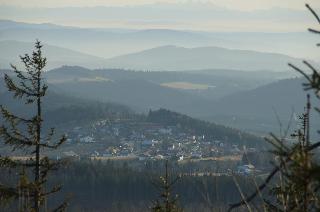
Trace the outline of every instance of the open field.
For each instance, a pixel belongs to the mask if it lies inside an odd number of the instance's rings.
[[[166,87],[178,89],[191,90],[205,90],[210,88],[214,88],[215,86],[210,85],[206,84],[199,84],[187,82],[170,82],[166,83],[162,83],[161,85]]]

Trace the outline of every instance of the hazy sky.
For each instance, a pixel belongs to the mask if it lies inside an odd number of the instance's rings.
[[[266,9],[274,7],[278,7],[296,9],[301,9],[306,2],[302,0],[0,0],[0,3],[6,5],[18,6],[29,7],[58,7],[73,6],[78,7],[89,6],[115,6],[132,5],[136,5],[158,3],[197,3],[202,4],[211,3],[223,7],[240,10],[245,10]],[[309,3],[315,7],[320,7],[320,0],[308,0],[307,3]]]
[[[69,26],[112,28],[124,28],[145,29],[160,28],[184,30],[225,31],[251,31],[278,32],[305,31],[306,27],[316,23],[305,7],[303,0],[175,0],[177,1],[169,0],[0,0],[0,19],[5,19],[23,22],[38,23],[51,23]],[[308,3],[315,8],[320,8],[320,0],[309,0]]]

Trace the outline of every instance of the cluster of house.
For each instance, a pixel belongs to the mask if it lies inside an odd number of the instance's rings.
[[[227,155],[239,155],[243,151],[236,145],[231,145],[227,142],[208,138],[204,135],[195,135],[191,132],[186,132],[176,126],[163,126],[159,124],[144,122],[137,122],[125,120],[118,120],[114,121],[102,120],[94,123],[85,127],[76,127],[69,131],[67,143],[90,144],[90,148],[88,148],[88,155],[91,157],[136,157],[140,160],[172,158],[180,161],[189,158],[197,159]]]

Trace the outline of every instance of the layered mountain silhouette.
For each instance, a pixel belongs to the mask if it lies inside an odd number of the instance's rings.
[[[216,47],[209,47],[187,48],[169,45],[171,46],[163,46],[135,53],[117,57],[107,60],[108,67],[115,68],[121,68],[137,70],[162,70],[197,70],[214,68],[217,69],[228,69],[252,71],[266,70],[279,71],[288,71],[287,62],[297,62],[301,60],[284,55],[272,53],[266,53],[253,51],[229,49]]]
[[[48,60],[48,69],[56,68],[65,65],[72,65],[83,66],[89,68],[117,68],[134,70],[161,71],[179,71],[192,70],[215,69],[222,69],[252,71],[259,71],[263,70],[276,71],[288,71],[287,62],[297,62],[301,60],[284,55],[271,53],[266,53],[244,50],[237,50],[214,47],[187,48],[175,46],[165,46],[154,48],[139,52],[107,59],[56,46],[44,44],[44,52]],[[3,50],[0,54],[0,66],[3,68],[8,68],[10,63],[17,63],[19,59],[18,56],[22,53],[27,53],[32,49],[33,43],[27,42],[11,41],[0,41],[0,48]]]

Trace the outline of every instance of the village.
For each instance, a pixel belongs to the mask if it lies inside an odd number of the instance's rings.
[[[193,160],[191,161],[225,160],[239,162],[245,152],[256,152],[256,148],[250,148],[244,149],[235,144],[231,145],[229,142],[207,138],[205,135],[196,135],[189,131],[182,129],[178,126],[165,126],[158,124],[143,121],[139,122],[119,119],[114,121],[102,120],[93,123],[89,125],[74,127],[68,131],[66,145],[74,147],[64,152],[59,157],[67,157],[75,159],[86,158],[97,160],[127,160],[132,159],[140,161],[161,160],[166,159],[180,162]],[[237,171],[243,173],[252,172],[254,167],[244,163],[244,166],[238,167]]]

